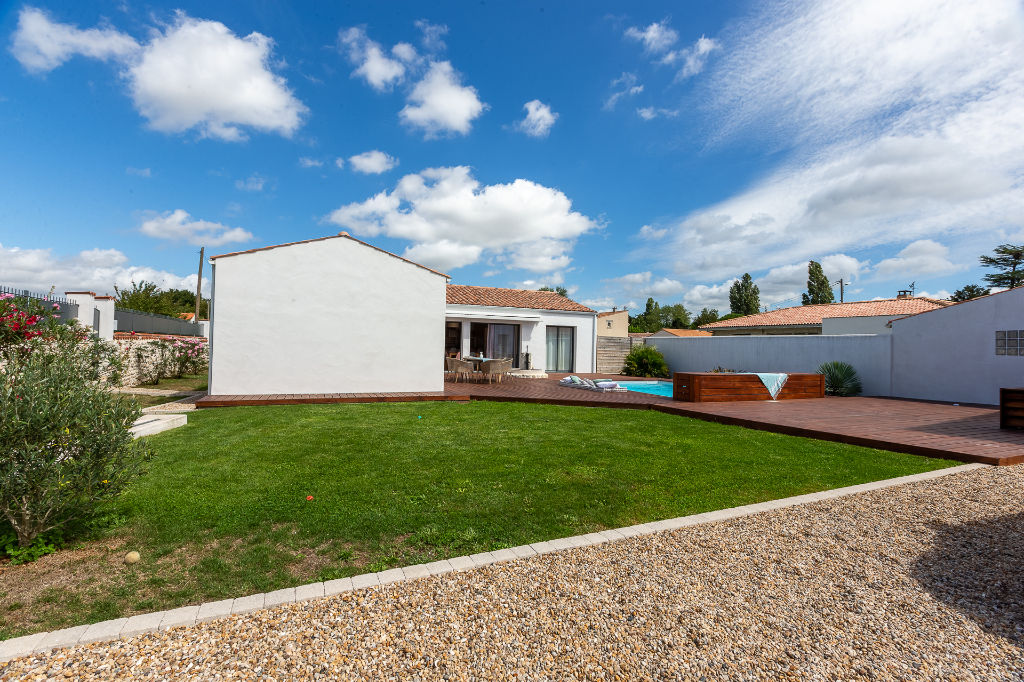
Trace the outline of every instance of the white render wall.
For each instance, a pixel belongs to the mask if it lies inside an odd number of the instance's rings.
[[[893,321],[893,369],[896,394],[901,397],[969,403],[998,404],[1000,387],[1024,387],[1024,356],[996,356],[995,351],[995,332],[999,330],[1024,330],[1024,287],[922,314]]]
[[[596,371],[596,313],[591,313],[453,304],[446,307],[445,320],[463,322],[461,351],[464,356],[469,352],[469,322],[520,324],[520,353],[530,352],[532,359],[532,368],[546,371],[546,326],[564,326],[575,327],[575,373],[591,373]]]
[[[887,335],[892,333],[892,328],[888,323],[901,316],[891,315],[884,315],[880,316],[823,318],[821,334],[826,335],[871,334]]]
[[[214,259],[211,334],[210,393],[219,395],[321,393],[414,392],[443,391],[443,344],[446,277],[345,237],[336,237]]]
[[[672,372],[700,372],[709,371],[719,366],[743,372],[815,372],[822,363],[830,361],[842,361],[851,364],[861,377],[865,395],[891,396],[891,337],[886,335],[858,335],[836,336],[812,335],[762,335],[757,336],[679,337],[647,337],[646,343],[657,347],[663,354]]]

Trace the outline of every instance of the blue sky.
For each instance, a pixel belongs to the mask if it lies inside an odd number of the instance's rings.
[[[89,287],[102,292],[144,278],[166,286],[193,286],[199,245],[212,254],[321,236],[342,230],[449,273],[456,283],[502,286],[565,285],[575,298],[599,308],[642,304],[646,298],[726,309],[729,283],[744,271],[755,275],[765,304],[786,305],[804,289],[807,259],[821,260],[829,276],[852,281],[847,300],[889,296],[915,280],[918,292],[941,296],[981,277],[976,258],[1001,242],[1024,242],[1024,16],[1016,1],[783,1],[771,3],[350,3],[343,5],[209,2],[166,5],[129,2],[0,4],[0,283],[37,289]]]

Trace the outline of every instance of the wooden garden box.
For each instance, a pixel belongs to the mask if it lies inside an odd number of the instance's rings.
[[[1000,388],[1000,428],[1005,429],[1024,429],[1024,388]]]
[[[723,402],[757,400],[771,400],[771,394],[756,374],[736,373],[694,373],[678,372],[673,375],[673,400],[689,402]],[[776,399],[780,400],[814,398],[822,398],[825,394],[824,375],[808,373],[791,373]]]

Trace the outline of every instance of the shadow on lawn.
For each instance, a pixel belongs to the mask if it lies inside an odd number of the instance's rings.
[[[934,547],[916,560],[911,573],[933,597],[975,621],[988,632],[1005,638],[1018,647],[1024,648],[1024,512],[957,525],[938,524]]]

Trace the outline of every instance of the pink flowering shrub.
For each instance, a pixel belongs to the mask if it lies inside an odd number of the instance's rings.
[[[189,339],[176,339],[169,342],[170,370],[176,379],[186,374],[198,374],[205,370],[208,363],[208,346],[204,338],[191,338]]]
[[[49,307],[41,301],[32,298],[18,297],[11,294],[0,294],[0,350],[6,352],[30,339],[43,335],[49,327],[57,322],[57,312],[59,308],[56,303]]]

